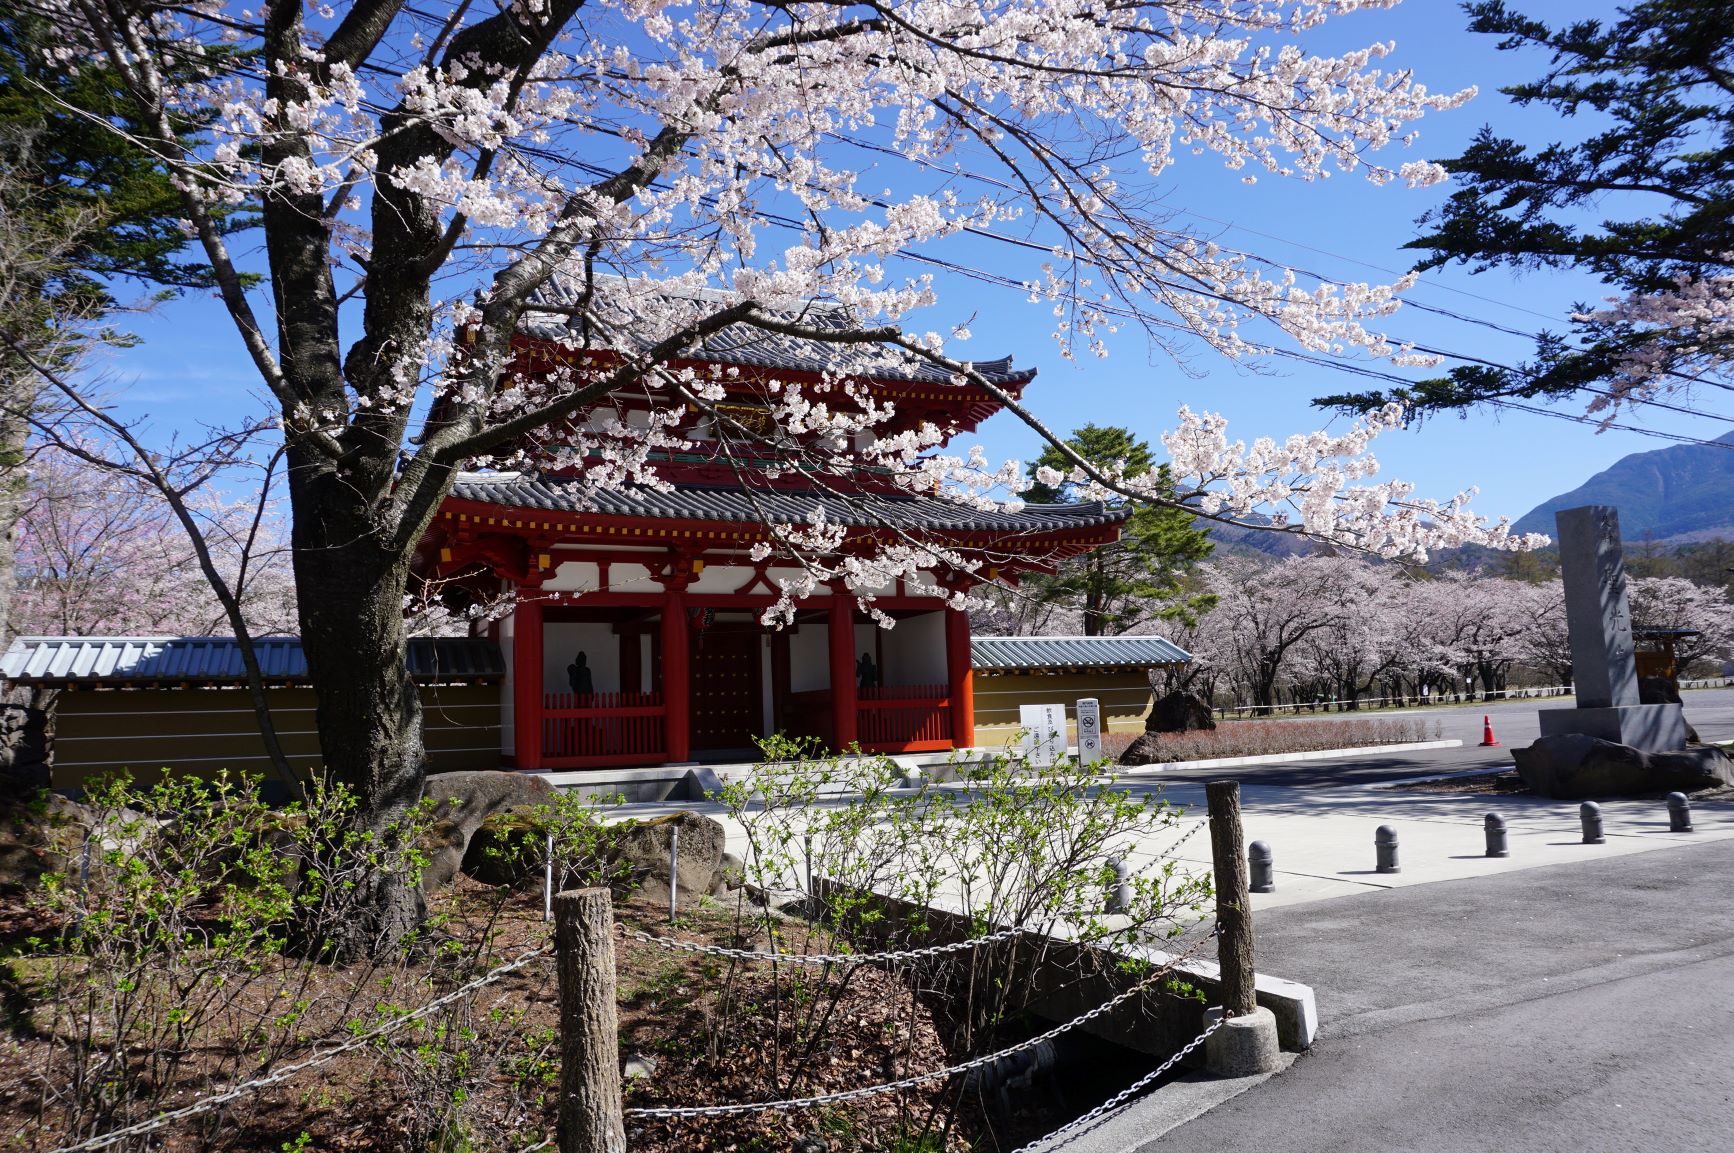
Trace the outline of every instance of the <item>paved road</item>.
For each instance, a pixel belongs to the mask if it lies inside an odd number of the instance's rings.
[[[1358,757],[1338,762],[1302,762],[1298,764],[1172,772],[1174,779],[1235,779],[1247,784],[1299,786],[1365,785],[1419,775],[1511,767],[1510,747],[1527,745],[1539,735],[1538,709],[1569,706],[1569,702],[1558,699],[1536,699],[1428,709],[1405,713],[1368,714],[1369,718],[1403,715],[1439,723],[1441,738],[1463,740],[1461,748],[1416,751],[1387,756]],[[1734,689],[1689,690],[1683,697],[1686,716],[1706,741],[1734,741]],[[1490,717],[1502,748],[1480,748],[1483,715]]]
[[[1734,841],[1719,842],[1352,897],[1261,912],[1257,926],[1260,968],[1314,985],[1322,1026],[1317,1046],[1286,1073],[1141,1147],[1140,1153],[1235,1151],[1282,1153],[1458,1153],[1480,1149],[1566,1153],[1637,1150],[1729,1150],[1734,1140],[1734,903],[1729,900]]]

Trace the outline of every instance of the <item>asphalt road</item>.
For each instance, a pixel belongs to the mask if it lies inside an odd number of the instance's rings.
[[[1734,840],[1417,887],[1264,911],[1256,924],[1259,968],[1314,985],[1322,1028],[1315,1048],[1275,1079],[1140,1147],[1148,1151],[1299,1153],[1459,1153],[1482,1149],[1560,1153],[1642,1150],[1729,1150],[1734,1141],[1734,903],[1729,900]]]
[[[1348,784],[1365,785],[1419,775],[1511,768],[1510,747],[1527,745],[1539,735],[1538,709],[1570,706],[1570,700],[1555,698],[1513,701],[1368,714],[1368,719],[1402,716],[1426,720],[1430,739],[1434,722],[1438,722],[1440,738],[1463,740],[1463,747],[1408,752],[1331,761],[1189,771],[1171,770],[1175,780],[1235,779],[1243,783],[1316,787]],[[1685,717],[1706,741],[1734,741],[1734,689],[1699,689],[1683,693]],[[1491,719],[1500,748],[1481,748],[1483,715]],[[1284,720],[1266,720],[1258,723],[1291,723]],[[1352,713],[1325,716],[1354,718]]]

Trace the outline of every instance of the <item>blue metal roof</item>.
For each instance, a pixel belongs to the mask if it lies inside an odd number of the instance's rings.
[[[972,637],[972,668],[983,671],[1111,669],[1149,668],[1191,662],[1191,655],[1164,638],[1147,635],[1124,635],[1118,636]]]
[[[17,638],[0,660],[0,676],[17,683],[52,684],[85,684],[138,687],[163,684],[244,684],[246,678],[239,645],[232,637],[100,637],[29,636]],[[411,675],[421,681],[482,681],[502,678],[506,670],[498,646],[484,639],[460,638],[412,638],[408,643],[408,662]],[[274,683],[305,683],[309,679],[300,638],[274,636],[253,639],[254,650],[265,681]]]

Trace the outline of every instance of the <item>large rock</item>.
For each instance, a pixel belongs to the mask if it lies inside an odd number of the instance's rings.
[[[683,903],[714,892],[727,881],[724,863],[726,833],[721,823],[700,814],[685,811],[621,828],[615,840],[615,861],[630,869],[628,880],[647,888],[660,899],[665,899],[670,870],[670,846],[674,829],[679,829],[678,899]]]
[[[1118,760],[1120,765],[1133,766],[1160,763],[1168,759],[1161,751],[1159,736],[1153,732],[1146,731],[1138,737],[1123,751]]]
[[[423,796],[435,802],[434,822],[426,840],[429,862],[422,875],[422,891],[431,893],[449,883],[461,867],[475,833],[489,816],[503,810],[547,804],[554,800],[555,791],[543,776],[503,771],[464,771],[432,775],[427,780]]]
[[[1526,749],[1514,749],[1512,754],[1521,778],[1534,794],[1560,799],[1629,795],[1674,790],[1688,791],[1734,784],[1734,763],[1717,747],[1700,747],[1673,752],[1651,753],[1582,734],[1559,734],[1538,739]]]
[[[1173,691],[1154,701],[1145,725],[1146,732],[1160,733],[1214,730],[1216,726],[1211,708],[1203,699],[1189,692]]]
[[[97,825],[99,819],[92,809],[54,793],[39,793],[32,800],[0,802],[0,892],[33,888],[44,873],[66,873]]]

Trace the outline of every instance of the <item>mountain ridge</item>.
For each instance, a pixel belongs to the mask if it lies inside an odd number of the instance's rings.
[[[1554,513],[1562,509],[1592,504],[1611,505],[1619,509],[1622,538],[1629,542],[1642,539],[1669,544],[1716,537],[1734,538],[1734,430],[1706,443],[1676,445],[1625,456],[1573,489],[1542,502],[1514,522],[1515,531],[1555,535]]]

